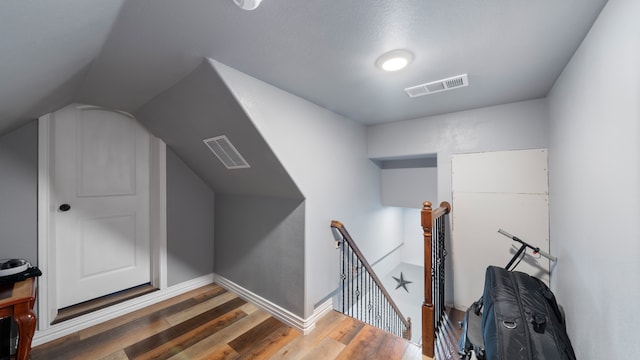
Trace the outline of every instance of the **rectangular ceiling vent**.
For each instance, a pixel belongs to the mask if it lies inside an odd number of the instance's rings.
[[[431,94],[454,89],[457,88],[468,86],[468,78],[467,74],[464,74],[453,77],[418,85],[410,87],[404,89],[407,94],[412,98]]]
[[[234,169],[249,168],[250,166],[225,135],[222,135],[211,138],[202,140],[207,146],[224,165],[228,169]]]

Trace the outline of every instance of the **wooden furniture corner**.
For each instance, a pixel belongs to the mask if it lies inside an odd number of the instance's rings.
[[[0,285],[0,319],[12,316],[17,324],[19,333],[18,346],[16,360],[24,360],[28,359],[32,340],[35,330],[37,321],[36,316],[33,310],[36,298],[36,282],[35,278],[30,278],[13,284]]]

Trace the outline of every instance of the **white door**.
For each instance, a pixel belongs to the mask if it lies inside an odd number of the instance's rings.
[[[71,105],[54,113],[52,121],[53,176],[52,201],[56,249],[58,309],[132,287],[150,282],[149,170],[150,162],[150,135],[136,120],[122,113],[90,106]]]

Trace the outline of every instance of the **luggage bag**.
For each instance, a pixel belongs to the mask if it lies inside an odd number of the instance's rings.
[[[565,328],[561,311],[552,292],[542,281],[523,272],[511,271],[495,266],[489,266],[486,271],[482,304],[483,308],[481,324],[484,346],[484,355],[487,360],[555,360],[575,360],[576,358]]]

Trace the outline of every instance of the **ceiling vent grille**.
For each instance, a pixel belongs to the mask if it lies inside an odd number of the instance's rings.
[[[418,85],[410,87],[404,89],[407,94],[412,98],[431,94],[454,89],[457,88],[468,86],[468,78],[467,74],[464,74],[453,77]]]
[[[249,168],[250,166],[225,135],[223,135],[211,138],[202,140],[207,146],[224,165],[228,169],[234,169]]]

